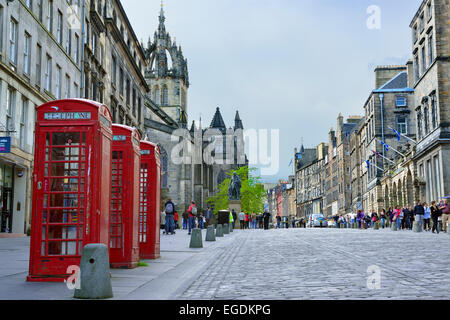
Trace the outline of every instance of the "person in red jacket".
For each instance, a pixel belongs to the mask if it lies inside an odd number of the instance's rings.
[[[193,228],[195,228],[195,221],[197,214],[197,208],[194,201],[193,200],[190,206],[189,205],[188,214],[189,214],[188,217],[189,231],[188,235],[190,235]]]
[[[245,229],[249,229],[249,215],[247,212],[245,215]]]
[[[174,229],[177,230],[178,228],[179,215],[177,211],[175,211],[174,216],[174,225],[175,223]]]

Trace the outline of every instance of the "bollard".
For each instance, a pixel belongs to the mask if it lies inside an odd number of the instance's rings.
[[[216,241],[215,230],[213,225],[209,225],[207,229],[206,237],[205,241],[209,242]]]
[[[79,299],[105,299],[113,297],[109,264],[109,255],[107,246],[103,244],[88,244],[83,248],[80,266],[80,289],[75,289],[74,298]]]
[[[447,223],[447,234],[450,235],[450,223]]]
[[[223,231],[224,235],[226,235],[230,233],[229,230],[229,224],[224,224],[223,227]]]
[[[190,242],[190,248],[203,248],[202,239],[202,230],[197,228],[192,230]]]
[[[391,230],[394,231],[398,231],[397,224],[396,222],[392,222],[391,226]]]
[[[230,233],[234,232],[233,228],[233,224],[231,222],[229,225],[229,229]]]
[[[219,224],[217,226],[216,233],[216,237],[224,237],[223,229],[223,225]]]

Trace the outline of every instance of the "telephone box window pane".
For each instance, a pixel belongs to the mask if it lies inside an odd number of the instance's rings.
[[[79,148],[60,148],[54,147],[52,150],[52,161],[79,161]]]
[[[83,132],[82,135],[82,145],[86,145],[86,132]]]
[[[80,144],[80,135],[79,131],[74,133],[53,133],[52,136],[52,145],[55,146],[67,146],[76,145]]]
[[[77,227],[75,226],[51,226],[50,224],[48,234],[48,240],[54,240],[77,239]]]
[[[45,194],[43,198],[43,208],[48,208],[48,195]]]
[[[51,210],[50,211],[50,223],[77,223],[78,221],[78,213],[76,209],[53,209]]]
[[[73,241],[69,242],[63,242],[62,251],[62,255],[76,255],[77,251],[76,248],[77,242]]]
[[[42,238],[40,239],[46,239],[47,238],[46,231],[46,226],[43,226],[42,229]]]
[[[56,179],[52,179],[51,182],[51,191],[62,192],[78,192],[78,187],[79,179],[75,178],[58,178]]]
[[[43,210],[42,217],[42,221],[44,224],[47,223],[47,210]]]
[[[45,255],[46,244],[47,243],[43,242],[41,244],[41,256],[45,256],[46,254]]]
[[[79,164],[77,163],[52,163],[51,166],[51,176],[54,177],[74,177],[79,176],[79,170],[78,172]]]
[[[57,208],[78,207],[78,194],[51,194],[50,197],[50,206],[53,208]]]

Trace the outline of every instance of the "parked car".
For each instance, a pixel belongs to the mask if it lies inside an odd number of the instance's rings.
[[[308,223],[310,227],[320,227],[320,228],[324,227],[328,227],[328,222],[325,218],[323,214],[312,214],[309,219],[309,223]]]

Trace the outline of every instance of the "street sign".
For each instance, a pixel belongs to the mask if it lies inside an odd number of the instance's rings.
[[[11,151],[11,137],[1,137],[0,140],[0,153],[10,153]]]

